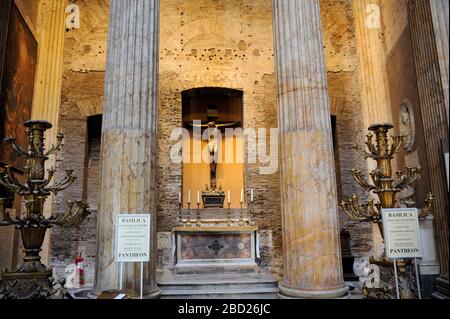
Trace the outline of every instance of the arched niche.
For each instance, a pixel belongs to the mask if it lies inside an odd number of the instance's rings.
[[[219,159],[216,166],[216,176],[217,184],[225,193],[225,207],[227,207],[228,197],[228,191],[230,191],[231,208],[239,208],[241,190],[244,189],[244,141],[243,136],[235,135],[226,137],[226,129],[243,129],[243,91],[228,88],[208,87],[188,89],[182,92],[182,119],[183,127],[189,131],[189,139],[184,141],[183,148],[182,183],[183,207],[187,207],[189,190],[191,194],[191,207],[196,207],[197,199],[197,192],[202,193],[211,181],[211,167],[209,162],[205,160],[204,152],[208,147],[208,137],[194,134],[195,129],[191,124],[195,122],[204,125],[213,122],[219,124],[226,124],[235,123],[231,126],[220,128],[221,138],[218,144],[219,148],[218,155]],[[208,128],[202,127],[196,131],[203,133]],[[200,208],[204,207],[202,202]]]

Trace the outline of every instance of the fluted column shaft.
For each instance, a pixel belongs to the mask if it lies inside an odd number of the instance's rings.
[[[443,89],[447,120],[447,126],[449,126],[449,0],[430,0],[430,4],[433,21],[434,33],[436,41],[437,53],[439,61],[440,71]]]
[[[359,70],[361,82],[361,96],[364,124],[366,130],[371,125],[377,123],[392,123],[392,116],[391,111],[386,68],[386,55],[384,43],[383,31],[381,25],[381,8],[379,0],[352,0],[353,7],[357,53],[359,64]]]
[[[383,32],[381,20],[381,7],[380,0],[352,0],[352,5],[354,17],[356,47],[357,51],[361,98],[363,122],[366,131],[371,125],[378,123],[393,123],[386,67],[386,52]],[[373,251],[377,254],[382,246],[383,242],[382,236],[377,225],[372,225],[373,233]],[[371,172],[377,168],[376,162],[368,158],[366,161],[367,172]],[[396,164],[394,161],[393,166],[393,171],[396,171]]]
[[[280,154],[281,192],[283,237],[284,274],[280,287],[281,297],[304,298],[332,298],[346,295],[347,288],[343,280],[341,260],[337,204],[337,199],[331,123],[327,90],[327,81],[323,50],[319,0],[273,0],[273,7],[276,56],[277,102],[280,137]]]
[[[35,120],[45,120],[53,124],[53,128],[45,133],[46,143],[46,148],[49,149],[51,145],[56,143],[56,138],[58,131],[58,123],[61,100],[65,31],[65,8],[67,4],[67,0],[41,0],[39,4],[37,31],[38,43],[38,54],[32,110],[31,117]],[[49,232],[42,247],[42,251],[41,256],[44,262],[48,264],[50,237],[51,232]],[[53,211],[54,203],[54,197],[53,195],[46,200],[44,207],[44,215],[50,217]],[[56,166],[56,156],[51,156],[46,163],[46,170]]]
[[[155,281],[156,217],[155,177],[157,125],[157,94],[159,22],[159,0],[111,0],[110,19],[105,85],[105,99],[103,115],[102,141],[101,186],[98,220],[98,247],[94,293],[109,289],[117,289],[119,285],[119,266],[114,260],[116,215],[125,213],[134,214],[144,213],[152,215],[150,261],[144,268],[144,296],[155,297],[160,294]],[[136,264],[126,264],[124,274],[124,289],[132,296],[138,295],[140,287],[140,267]]]
[[[444,152],[448,150],[448,103],[446,106],[446,89],[442,79],[439,49],[439,38],[434,32],[434,25],[431,4],[440,0],[408,0],[408,10],[411,32],[411,37],[416,69],[419,96],[425,140],[426,150],[431,186],[431,190],[436,197],[433,210],[436,221],[436,234],[441,267],[441,276],[447,279],[448,286],[449,243],[448,214],[449,208],[448,193],[444,160]]]

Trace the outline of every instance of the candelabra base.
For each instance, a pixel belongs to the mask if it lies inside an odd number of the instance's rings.
[[[12,273],[2,273],[0,283],[0,299],[49,299],[57,292],[53,287],[52,271],[50,270],[41,272],[23,273],[16,272]]]

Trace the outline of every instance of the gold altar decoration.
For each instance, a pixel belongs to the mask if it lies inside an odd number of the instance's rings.
[[[370,183],[364,175],[359,171],[354,169],[350,172],[358,185],[368,192],[376,195],[378,200],[370,197],[366,203],[360,203],[360,198],[356,194],[352,195],[348,201],[341,201],[340,207],[349,219],[360,222],[371,222],[377,224],[384,240],[381,210],[384,209],[396,208],[397,204],[397,195],[405,188],[412,184],[419,179],[423,169],[420,167],[406,167],[406,173],[400,172],[395,173],[396,177],[394,180],[391,162],[398,151],[405,141],[403,136],[392,137],[391,143],[389,144],[388,133],[394,126],[390,124],[376,124],[369,127],[370,133],[366,136],[367,140],[365,144],[368,150],[362,149],[357,145],[354,145],[354,149],[366,159],[371,159],[376,161],[377,165],[376,169],[369,173],[372,183]],[[365,287],[363,290],[364,294],[368,297],[384,298],[389,295],[390,291],[386,286],[374,291]],[[430,193],[425,200],[424,207],[419,210],[419,218],[424,218],[431,213],[434,196]],[[371,257],[369,263],[384,267],[393,267],[393,262],[384,257],[380,259]],[[410,262],[410,260],[397,260],[399,271],[401,276],[405,276],[406,271],[406,267]]]
[[[369,199],[365,204],[360,204],[359,197],[355,194],[347,201],[342,201],[340,206],[345,214],[352,220],[363,222],[370,222],[377,223],[381,226],[381,209],[395,208],[397,203],[397,196],[399,192],[419,179],[423,169],[420,167],[406,167],[406,175],[402,172],[396,172],[397,179],[392,178],[393,175],[391,162],[405,140],[402,136],[392,137],[392,143],[390,147],[387,135],[388,131],[394,127],[390,124],[378,124],[370,127],[369,131],[374,132],[376,141],[374,145],[373,134],[368,134],[366,145],[369,151],[361,150],[359,146],[355,144],[354,149],[358,152],[366,159],[374,159],[377,163],[377,168],[370,173],[371,178],[373,183],[370,183],[364,175],[359,171],[354,168],[351,172],[353,177],[358,184],[360,186],[368,192],[372,192],[378,196],[378,202],[373,199]],[[434,198],[430,193],[425,201],[424,208],[420,210],[419,216],[423,218],[431,213],[432,205]]]
[[[172,232],[195,232],[193,233],[202,232],[232,232],[230,231],[242,232],[257,231],[259,227],[255,226],[211,226],[189,227],[185,227],[181,226],[179,227],[175,227]]]
[[[3,141],[9,143],[18,155],[26,158],[25,176],[27,182],[21,183],[15,176],[11,167],[7,166],[4,172],[0,174],[0,185],[24,199],[25,213],[23,218],[10,216],[6,209],[6,198],[0,198],[0,213],[2,217],[0,226],[8,226],[13,225],[20,230],[25,255],[22,263],[15,273],[1,273],[2,280],[0,286],[0,297],[16,299],[25,298],[46,298],[52,294],[52,288],[47,281],[51,274],[51,270],[47,269],[41,262],[40,252],[47,230],[55,226],[67,228],[79,225],[89,214],[88,205],[82,201],[68,202],[68,207],[65,213],[59,217],[53,216],[46,218],[43,213],[44,203],[51,194],[56,194],[68,188],[76,179],[72,170],[67,170],[66,175],[62,180],[50,186],[50,184],[56,172],[53,168],[49,169],[46,178],[45,173],[45,163],[51,155],[57,154],[60,150],[64,135],[60,133],[57,137],[57,144],[52,146],[49,151],[45,151],[44,144],[44,135],[46,130],[53,128],[51,123],[44,121],[26,121],[25,125],[28,142],[28,150],[23,150],[11,136]]]

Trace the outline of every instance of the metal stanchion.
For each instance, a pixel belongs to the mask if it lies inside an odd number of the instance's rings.
[[[394,273],[395,277],[396,289],[397,299],[400,299],[399,284],[398,280],[397,265],[397,261],[398,260],[394,259]]]

